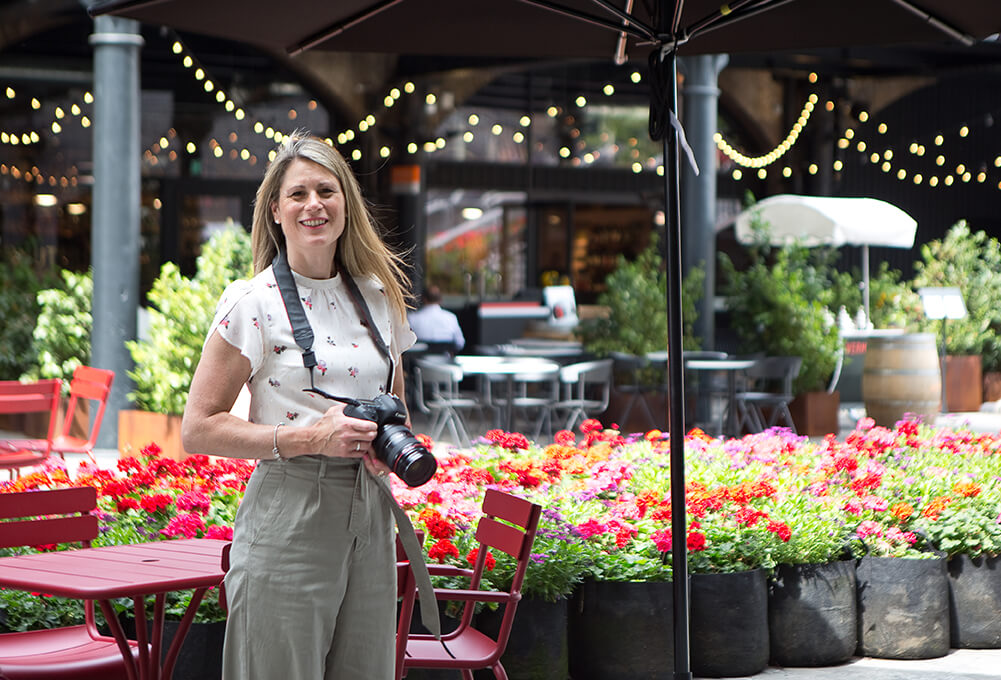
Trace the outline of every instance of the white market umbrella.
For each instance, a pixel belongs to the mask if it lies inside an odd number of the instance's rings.
[[[770,244],[779,246],[794,243],[810,247],[823,245],[838,246],[847,245],[862,246],[863,298],[866,324],[870,317],[869,245],[903,248],[913,248],[917,223],[910,215],[893,204],[873,198],[827,197],[782,194],[763,199],[737,216],[735,226],[736,237],[741,243],[750,244],[761,238],[751,227],[753,217],[758,214],[767,228],[767,237]]]

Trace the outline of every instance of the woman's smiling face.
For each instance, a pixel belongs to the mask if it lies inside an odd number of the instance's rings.
[[[340,181],[337,177],[321,165],[298,157],[290,163],[282,181],[277,202],[272,204],[271,208],[274,220],[280,225],[285,237],[290,263],[299,261],[331,266],[337,242],[345,227],[345,200]],[[297,270],[304,275],[319,278],[325,278],[333,272]]]

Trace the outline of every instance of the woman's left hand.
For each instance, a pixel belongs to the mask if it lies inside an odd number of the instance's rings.
[[[363,458],[363,463],[370,474],[379,477],[386,477],[391,471],[387,465],[377,458],[375,454],[371,452],[366,452]]]

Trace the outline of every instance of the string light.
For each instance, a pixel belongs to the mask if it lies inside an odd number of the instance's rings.
[[[722,134],[718,132],[713,136],[716,147],[735,163],[740,166],[750,168],[762,168],[776,162],[790,150],[795,144],[808,123],[819,97],[813,92],[808,98],[801,111],[796,123],[792,127],[783,140],[772,150],[762,155],[753,157],[741,153],[724,139]]]

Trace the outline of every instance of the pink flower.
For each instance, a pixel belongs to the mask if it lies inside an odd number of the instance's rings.
[[[205,524],[200,515],[193,513],[181,513],[171,519],[166,528],[162,529],[160,533],[169,537],[175,537],[183,535],[186,538],[196,538],[200,532],[204,532],[205,528]]]
[[[879,511],[884,511],[888,509],[888,502],[886,499],[876,496],[865,496],[862,500],[863,507],[870,510]]]
[[[233,536],[233,527],[222,525],[212,525],[205,530],[204,537],[209,539],[232,540]]]
[[[862,503],[859,499],[855,498],[851,498],[845,502],[844,509],[847,512],[854,515],[861,515],[863,511]]]
[[[856,531],[857,536],[863,539],[872,536],[878,537],[882,535],[882,530],[879,524],[871,520],[866,520],[860,523]]]
[[[900,530],[899,528],[895,527],[888,529],[885,535],[886,539],[892,542],[902,543],[905,542],[912,546],[916,541],[916,535],[912,532],[905,532]]]
[[[192,490],[184,493],[177,499],[176,504],[179,510],[196,511],[206,515],[210,508],[211,501],[207,495],[200,491]]]
[[[606,528],[604,524],[593,519],[591,519],[577,526],[576,529],[583,539],[587,539],[593,536],[602,534],[606,532]]]
[[[672,533],[670,528],[652,533],[651,538],[660,552],[670,552],[672,548]]]

